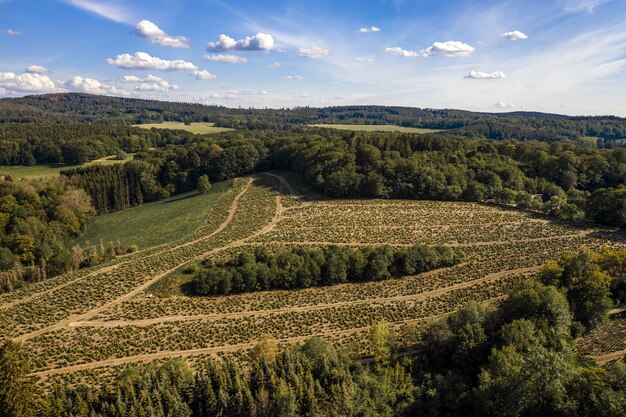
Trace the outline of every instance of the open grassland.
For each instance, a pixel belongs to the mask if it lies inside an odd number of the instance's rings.
[[[312,124],[311,127],[330,128],[342,130],[356,131],[363,132],[361,131],[370,132],[389,132],[412,133],[422,134],[425,133],[432,133],[442,131],[440,130],[430,129],[424,128],[406,127],[391,125],[373,125],[343,124]]]
[[[114,156],[110,156],[88,162],[82,165],[48,164],[41,164],[30,166],[0,166],[0,176],[4,176],[8,175],[15,179],[28,179],[49,178],[58,176],[61,171],[66,169],[90,166],[91,165],[108,165],[127,162],[128,160],[132,159],[133,154],[129,154],[129,159],[123,160],[118,159]]]
[[[184,130],[196,134],[202,134],[217,133],[234,130],[233,129],[220,127],[215,127],[213,123],[206,123],[202,122],[192,123],[190,125],[186,125],[181,122],[162,122],[164,123],[144,124],[135,125],[135,126],[146,129],[156,128],[159,129]]]
[[[166,199],[99,216],[89,227],[85,234],[71,244],[99,243],[101,240],[105,243],[119,241],[125,247],[136,245],[142,248],[152,247],[184,238],[200,226],[215,203],[219,198],[231,185],[231,180],[214,184],[210,192],[206,194],[200,194],[195,191],[179,195]]]
[[[0,334],[23,342],[31,353],[36,374],[46,380],[50,378],[94,383],[114,368],[133,363],[182,356],[193,362],[209,355],[243,356],[265,333],[285,344],[297,343],[315,334],[335,340],[357,357],[369,349],[365,341],[371,324],[384,319],[397,328],[400,343],[410,348],[411,335],[470,300],[497,302],[512,288],[532,276],[543,262],[570,251],[607,245],[624,246],[621,232],[591,225],[553,222],[511,209],[473,203],[383,200],[325,200],[312,193],[290,174],[268,173],[236,180],[231,188],[218,195],[203,223],[185,238],[114,260],[108,264],[39,283],[0,297]],[[275,249],[296,245],[372,245],[383,244],[406,246],[418,243],[452,245],[466,257],[459,265],[399,279],[284,291],[271,291],[215,297],[188,297],[179,288],[184,268],[206,257],[221,257],[252,250],[260,244]],[[157,289],[162,297],[153,297]]]

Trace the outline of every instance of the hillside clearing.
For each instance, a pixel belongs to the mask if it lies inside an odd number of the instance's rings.
[[[101,240],[106,243],[119,241],[124,246],[136,245],[143,249],[180,239],[192,233],[202,223],[218,197],[231,186],[232,180],[214,184],[210,192],[206,194],[200,194],[195,191],[177,195],[164,200],[145,204],[121,211],[105,214],[97,217],[83,236],[76,240],[73,244],[97,243]]]
[[[196,134],[204,134],[225,132],[234,130],[234,129],[219,127],[215,127],[213,123],[200,122],[194,123],[187,125],[181,122],[162,122],[164,123],[140,124],[135,126],[145,129],[157,128],[158,129],[184,130]]]
[[[310,127],[329,128],[343,130],[373,132],[390,132],[411,133],[415,133],[419,134],[440,132],[441,130],[430,129],[424,128],[406,127],[391,125],[369,125],[365,124],[361,125],[357,124],[311,124]]]
[[[128,154],[128,159],[122,160],[118,159],[114,156],[109,156],[88,162],[82,165],[48,164],[41,164],[30,166],[0,166],[0,176],[9,176],[14,179],[27,179],[50,178],[58,176],[62,170],[74,168],[78,168],[93,165],[109,165],[127,162],[133,158],[133,154]]]

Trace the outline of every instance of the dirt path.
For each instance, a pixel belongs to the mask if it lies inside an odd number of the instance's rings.
[[[164,316],[155,318],[136,320],[87,321],[78,321],[69,323],[68,327],[104,327],[147,326],[161,323],[183,321],[201,321],[218,320],[226,318],[240,318],[254,316],[264,316],[283,313],[316,311],[331,308],[338,308],[362,304],[387,303],[397,301],[420,301],[479,284],[494,281],[508,275],[517,274],[527,274],[537,270],[541,267],[530,267],[517,269],[501,271],[489,274],[479,279],[464,282],[416,294],[387,297],[380,297],[332,303],[328,303],[304,306],[284,307],[276,309],[254,310],[230,313],[220,313],[200,315],[180,315]],[[418,275],[422,277],[443,272],[443,268]],[[459,264],[457,268],[465,264]],[[444,268],[449,269],[456,267]]]
[[[616,360],[621,360],[626,354],[626,350],[621,350],[619,351],[613,352],[601,355],[595,356],[589,356],[590,358],[595,360],[599,365],[603,365]]]
[[[24,334],[14,339],[19,342],[23,342],[32,338],[48,332],[60,329],[69,325],[70,323],[78,321],[84,321],[109,308],[125,301],[140,293],[155,283],[163,277],[189,262],[190,261],[186,261],[175,266],[145,282],[131,291],[113,300],[79,315],[71,316],[54,324],[32,332]],[[174,248],[170,248],[165,251],[156,253],[161,254],[170,250],[184,247],[196,242],[207,239],[223,231],[233,219],[239,206],[239,200],[247,191],[252,183],[252,178],[248,182],[235,198],[231,204],[227,217],[220,225],[220,226],[208,235],[196,240],[182,244]],[[226,248],[220,247],[208,252],[207,254]],[[153,256],[157,254],[151,254],[148,256]]]
[[[118,358],[114,358],[87,363],[74,365],[31,373],[30,376],[46,377],[53,375],[68,373],[104,367],[115,366],[133,363],[153,361],[159,359],[185,357],[201,355],[214,355],[219,353],[232,352],[244,349],[249,349],[255,346],[258,341],[253,341],[245,343],[210,347],[176,351],[164,351]],[[364,326],[364,327],[315,333],[307,335],[280,339],[275,340],[279,343],[284,344],[291,344],[303,342],[314,336],[335,336],[348,335],[369,330],[371,326]],[[396,325],[412,322],[426,322],[440,317],[442,315],[431,318],[423,318],[390,323]]]
[[[260,245],[299,245],[336,246],[347,246],[358,247],[373,246],[383,244],[395,247],[410,247],[414,244],[394,243],[372,242],[367,243],[361,242],[340,242],[318,241],[263,241],[261,242],[250,242],[249,245],[257,246]],[[451,247],[469,247],[482,246],[499,245],[519,243],[524,243],[562,239],[574,237],[583,237],[595,232],[593,230],[587,230],[576,233],[564,235],[522,239],[506,241],[470,242],[472,243],[440,243]]]

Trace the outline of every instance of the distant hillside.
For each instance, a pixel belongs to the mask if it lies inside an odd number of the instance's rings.
[[[411,127],[448,130],[447,134],[494,139],[538,140],[548,142],[585,139],[589,144],[600,138],[599,145],[626,138],[626,119],[612,116],[590,117],[576,117],[532,112],[484,113],[445,109],[428,109],[388,106],[340,106],[320,108],[304,107],[289,109],[238,109],[219,106],[104,96],[76,93],[64,93],[0,99],[0,122],[27,123],[86,123],[127,125],[171,121],[214,122],[216,126],[244,129],[278,129],[290,125],[303,125],[317,123],[365,124],[380,125],[384,124]]]

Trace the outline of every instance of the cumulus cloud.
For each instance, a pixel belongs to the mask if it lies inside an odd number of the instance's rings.
[[[408,58],[421,56],[418,52],[409,50],[406,50],[400,47],[387,47],[383,50],[387,53],[389,53],[400,56],[406,57]]]
[[[189,48],[190,44],[188,38],[181,36],[173,36],[169,35],[155,24],[148,20],[142,20],[135,25],[135,34],[138,36],[148,40],[152,43],[171,48]]]
[[[272,69],[276,69],[281,67],[281,64],[279,62],[275,62],[267,66],[267,68]]]
[[[143,81],[143,79],[139,77],[131,75],[126,75],[121,78],[120,82],[125,83],[135,83]]]
[[[216,75],[213,74],[206,70],[194,70],[192,73],[197,80],[211,80],[216,78]]]
[[[462,42],[456,41],[449,41],[445,42],[435,42],[430,46],[421,51],[421,54],[425,57],[436,55],[444,55],[450,57],[463,57],[471,55],[475,50],[475,48],[469,45]]]
[[[120,68],[129,69],[142,69],[168,71],[179,70],[188,70],[192,71],[198,69],[195,65],[189,62],[182,60],[166,60],[152,56],[144,52],[136,52],[134,55],[126,54],[117,55],[116,58],[109,58],[106,60],[107,64],[116,66]]]
[[[230,64],[243,64],[248,62],[247,58],[229,54],[205,54],[203,57],[204,60],[214,62]]]
[[[320,58],[326,57],[330,55],[329,50],[318,46],[313,46],[309,48],[299,48],[298,52],[300,56],[317,59]]]
[[[178,89],[178,86],[167,81],[157,76],[149,74],[144,78],[131,75],[123,76],[120,80],[120,82],[125,83],[132,83],[136,84],[135,89],[137,91],[144,91],[167,92]]]
[[[26,72],[30,73],[41,74],[46,74],[48,73],[48,69],[42,66],[36,65],[32,65],[28,67],[27,66]]]
[[[463,78],[470,79],[499,79],[506,78],[506,75],[501,71],[497,71],[489,73],[477,71],[470,71],[470,73],[466,76]]]
[[[375,26],[371,26],[369,27],[362,27],[357,31],[360,33],[367,33],[380,32],[381,30],[381,28]]]
[[[218,40],[214,42],[209,42],[207,45],[207,51],[212,52],[220,52],[228,50],[253,51],[268,51],[274,48],[274,39],[270,34],[262,33],[258,33],[253,36],[247,36],[241,40],[236,40],[227,35],[223,34],[219,35]]]
[[[283,77],[281,77],[285,80],[304,80],[304,77],[299,75],[287,75]]]
[[[124,90],[116,88],[115,86],[104,84],[95,79],[81,76],[74,76],[65,83],[65,87],[73,91],[77,91],[94,94],[104,94],[127,95],[128,93]]]
[[[12,72],[0,72],[0,87],[8,91],[25,92],[50,92],[58,90],[55,83],[46,75],[35,73],[30,73],[16,74]]]
[[[298,96],[302,98],[308,98],[312,96],[309,93],[303,92]]]
[[[528,36],[524,33],[520,31],[516,30],[514,31],[506,32],[501,35],[502,36],[510,40],[516,41],[517,40],[523,40],[528,39]]]
[[[375,62],[375,59],[371,57],[361,56],[356,56],[351,59],[356,62],[371,63]]]
[[[501,109],[512,109],[516,108],[515,104],[507,102],[503,102],[502,101],[495,103],[493,105],[494,108]]]

